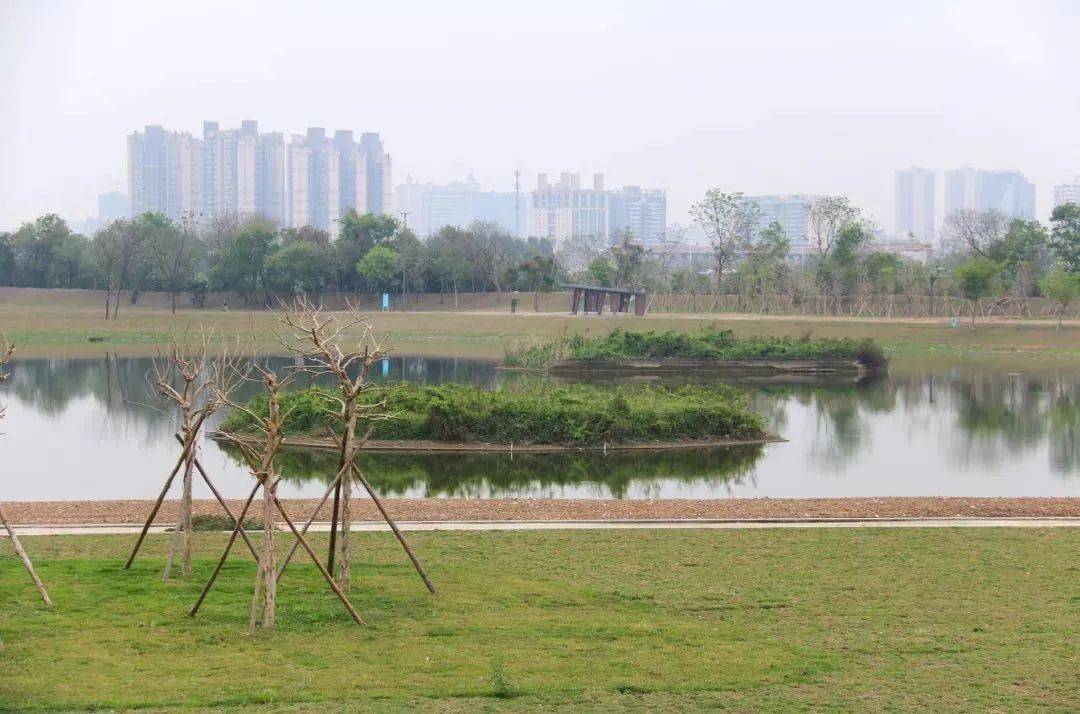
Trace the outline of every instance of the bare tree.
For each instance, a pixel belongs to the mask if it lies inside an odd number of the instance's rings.
[[[741,192],[726,193],[716,189],[710,189],[702,200],[692,205],[690,211],[691,216],[703,229],[712,249],[716,272],[716,289],[719,294],[724,274],[736,260],[741,247],[747,236],[756,230],[756,221],[761,212],[754,203],[746,201]]]
[[[859,209],[852,205],[849,199],[844,196],[822,196],[811,203],[807,212],[808,223],[811,241],[817,252],[819,257],[823,259],[828,256],[840,231],[848,224],[857,219],[859,215]]]
[[[556,257],[559,268],[568,275],[578,275],[584,271],[591,262],[603,255],[608,248],[608,242],[605,236],[591,235],[577,235],[566,239],[559,242]]]
[[[388,353],[371,322],[351,305],[343,315],[325,313],[302,297],[284,308],[278,315],[279,322],[292,332],[279,337],[282,345],[303,361],[293,370],[317,377],[328,376],[336,382],[340,396],[334,400],[336,408],[331,412],[340,426],[340,433],[335,436],[339,449],[339,469],[335,478],[330,540],[327,568],[332,572],[334,568],[336,541],[340,535],[340,557],[337,582],[342,592],[349,593],[351,564],[352,480],[354,476],[360,481],[393,531],[429,590],[434,593],[435,589],[404,537],[384,507],[381,500],[355,463],[356,456],[370,438],[377,422],[394,417],[387,410],[387,391],[370,380],[371,371]],[[336,526],[340,518],[340,534]]]
[[[166,581],[170,576],[176,551],[181,549],[181,573],[187,577],[191,571],[193,471],[197,469],[227,514],[232,517],[231,511],[199,463],[197,457],[198,442],[205,422],[225,404],[228,395],[237,385],[236,358],[229,353],[227,344],[223,343],[220,354],[215,358],[208,357],[213,335],[204,334],[197,347],[187,348],[174,341],[166,353],[160,353],[155,357],[152,370],[147,376],[149,391],[170,401],[178,409],[181,452],[144,524],[142,531],[125,566],[130,567],[176,475],[183,469],[182,488],[178,520],[162,577]],[[244,533],[248,546],[255,551]]]
[[[245,405],[233,401],[224,393],[220,398],[234,408],[245,412],[260,434],[260,438],[247,439],[231,434],[221,434],[240,450],[257,482],[235,520],[234,528],[214,570],[189,614],[194,616],[212,588],[235,543],[237,535],[243,533],[242,523],[260,487],[263,492],[263,510],[264,530],[262,547],[258,556],[258,565],[249,618],[249,636],[253,636],[260,619],[263,629],[272,629],[276,623],[276,587],[281,571],[275,570],[275,514],[279,514],[312,560],[332,590],[357,624],[363,624],[363,620],[318,557],[305,536],[307,528],[299,531],[277,495],[276,490],[280,477],[275,465],[275,457],[285,438],[284,426],[293,408],[281,409],[281,390],[291,376],[280,377],[268,366],[254,362],[249,370],[232,370],[248,380],[252,372],[257,374],[265,389],[267,397],[267,413],[263,415]]]
[[[120,290],[123,246],[123,227],[121,221],[114,221],[96,233],[93,239],[93,245],[96,252],[97,261],[105,283],[105,320],[110,318],[111,301],[114,294]]]
[[[468,228],[474,239],[477,263],[498,294],[502,292],[500,279],[507,269],[509,265],[507,250],[512,243],[512,238],[493,221],[479,220],[472,222]]]
[[[1008,227],[1008,218],[1003,214],[993,210],[982,212],[971,209],[962,209],[951,212],[946,218],[942,229],[945,240],[954,247],[961,246],[980,257],[990,259],[989,252],[992,245],[1003,237]]]

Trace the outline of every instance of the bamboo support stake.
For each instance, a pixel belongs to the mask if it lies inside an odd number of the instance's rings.
[[[357,624],[362,625],[364,621],[349,601],[344,592],[340,589],[332,576],[323,565],[310,545],[305,536],[300,533],[284,509],[276,494],[271,495],[283,519],[304,548],[331,588],[349,612]]]
[[[153,522],[170,488],[172,483],[180,468],[184,462],[186,451],[181,455],[164,485],[144,524],[144,525],[130,556],[125,564],[124,569],[129,569],[138,553],[147,533]]]
[[[387,511],[381,500],[362,472],[354,463],[352,467],[354,472],[374,502],[377,508],[390,527],[399,542],[402,546],[431,594],[437,594],[437,590],[430,580],[421,564],[413,552],[407,541],[395,522]]]
[[[230,508],[225,500],[216,488],[196,456],[193,461],[195,468],[211,491],[215,498],[229,517],[235,524],[236,519]],[[243,538],[256,562],[259,556],[245,529],[241,527],[239,535]],[[177,433],[175,436],[180,443],[183,443],[182,437]]]
[[[41,579],[38,575],[29,557],[23,548],[14,530],[10,524],[3,510],[2,505],[0,505],[0,519],[6,531],[14,549],[32,579],[37,590],[47,607],[52,607],[52,602]]]
[[[331,493],[335,492],[337,485],[341,477],[340,475],[332,481],[329,487],[320,501],[316,506],[310,517],[301,530],[301,533],[306,534],[310,527],[313,523],[321,509],[325,504]],[[277,572],[277,578],[279,581],[288,564],[299,546],[299,541],[294,540],[293,544],[283,560]]]

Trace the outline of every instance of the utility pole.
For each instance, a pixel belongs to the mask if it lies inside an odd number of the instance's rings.
[[[408,228],[408,217],[411,212],[405,211],[400,211],[399,213],[402,217],[405,228]]]
[[[520,170],[515,168],[515,238],[521,238],[520,223],[520,217],[521,213],[520,208]]]

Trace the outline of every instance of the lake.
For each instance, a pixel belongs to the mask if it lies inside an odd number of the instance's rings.
[[[1046,374],[1003,373],[974,367],[910,370],[867,383],[744,384],[754,407],[787,442],[758,447],[650,453],[519,455],[429,455],[369,454],[362,457],[364,470],[386,496],[637,498],[909,496],[1080,496],[1080,374],[1075,370]],[[0,391],[0,401],[9,407],[0,438],[0,492],[5,500],[154,499],[178,454],[174,418],[149,393],[146,380],[151,358],[17,359],[11,366],[11,379]],[[434,383],[457,380],[491,386],[521,377],[497,372],[494,361],[406,356],[397,356],[381,364],[379,379]],[[335,455],[288,451],[280,462],[285,478],[279,492],[285,496],[320,497],[337,464]],[[252,479],[235,455],[205,439],[199,457],[226,497],[246,497]],[[207,489],[196,479],[196,497],[211,497]],[[292,361],[279,357],[273,364],[283,369]]]

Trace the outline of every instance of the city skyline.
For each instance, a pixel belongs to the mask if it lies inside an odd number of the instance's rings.
[[[283,227],[313,226],[337,236],[340,218],[349,210],[381,214],[392,213],[392,161],[377,133],[365,132],[354,142],[352,130],[337,130],[331,139],[323,127],[309,127],[305,134],[293,134],[286,143],[282,132],[259,133],[257,120],[242,120],[239,128],[222,130],[218,121],[204,120],[201,138],[153,124],[128,135],[128,194],[131,215],[158,211],[174,221],[192,220],[203,226],[227,216],[266,218]],[[99,224],[103,218],[99,196]]]

